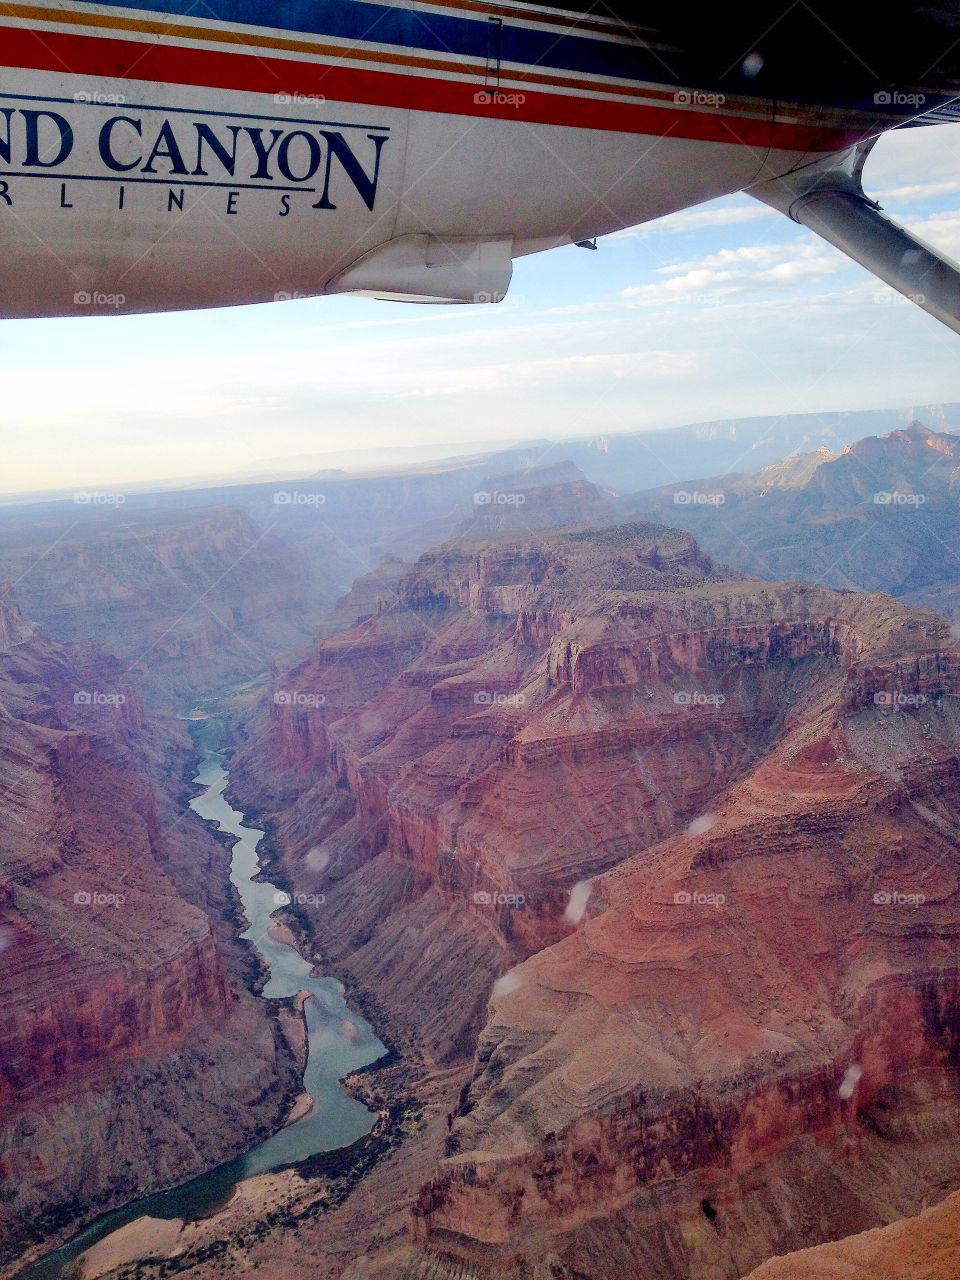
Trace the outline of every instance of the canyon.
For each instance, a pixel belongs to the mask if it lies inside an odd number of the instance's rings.
[[[136,513],[120,506],[50,504],[43,512],[6,512],[0,519],[0,576],[16,584],[17,597],[25,613],[57,640],[77,647],[110,652],[163,700],[189,697],[193,692],[270,671],[271,656],[279,648],[305,643],[313,623],[328,600],[305,558],[236,507]]]
[[[444,487],[457,472],[472,471],[474,477],[518,471],[564,462],[577,467],[595,485],[625,493],[665,485],[681,477],[698,478],[758,469],[780,462],[790,454],[826,448],[836,452],[864,437],[883,434],[919,418],[942,433],[960,430],[960,404],[940,402],[885,409],[784,413],[701,421],[674,426],[665,420],[649,428],[632,429],[624,424],[613,430],[563,436],[526,436],[524,426],[510,419],[501,444],[464,441],[461,434],[441,444],[411,446],[401,438],[375,448],[344,442],[333,452],[329,447],[292,456],[274,455],[242,473],[224,473],[190,495],[181,481],[167,486],[179,504],[186,495],[201,503],[228,489],[260,520],[265,508],[265,483],[280,480],[301,485],[305,479],[328,485],[338,504],[362,506],[377,512],[397,508],[397,497],[404,487],[421,502],[444,501]]]
[[[272,674],[275,654],[304,647],[317,626],[326,624],[341,595],[385,556],[415,556],[461,527],[494,528],[511,516],[518,527],[618,519],[615,504],[568,462],[489,475],[469,464],[399,476],[362,478],[322,475],[311,480],[189,493],[133,495],[79,493],[74,500],[0,509],[0,578],[15,584],[23,611],[57,641],[113,654],[145,684],[148,701],[164,706],[201,692]]]
[[[60,645],[22,615],[9,588],[0,599],[0,990],[0,1267],[56,1240],[95,1213],[153,1187],[168,1185],[238,1152],[280,1122],[296,1087],[296,1061],[282,1031],[248,991],[249,961],[228,922],[231,903],[219,841],[180,819],[184,770],[194,754],[185,725],[169,715],[145,718],[142,691],[115,656]]]
[[[164,505],[143,498],[139,504],[79,502],[3,512],[0,565],[11,581],[0,584],[0,703],[4,725],[0,797],[0,1168],[3,1243],[0,1266],[54,1242],[97,1213],[220,1164],[279,1126],[297,1090],[299,1019],[263,1009],[253,998],[261,981],[256,960],[237,938],[238,905],[222,843],[184,813],[195,749],[181,711],[204,691],[271,675],[277,653],[303,640],[334,596],[297,546],[272,534],[240,506]],[[424,514],[416,505],[408,511],[412,527]]]
[[[799,578],[841,588],[865,591],[882,590],[960,621],[960,564],[956,552],[960,530],[956,498],[960,481],[960,438],[915,421],[880,436],[866,437],[843,448],[801,452],[758,471],[676,483],[629,497],[623,506],[637,518],[656,519],[688,529],[710,553],[752,575],[769,579]]]
[[[279,1232],[227,1255],[267,1276],[424,1277],[741,1277],[769,1258],[910,1215],[958,1183],[957,884],[958,677],[960,658],[945,620],[885,596],[760,581],[718,568],[686,534],[652,525],[629,525],[455,538],[394,575],[374,605],[372,585],[357,584],[358,617],[246,704],[234,764],[237,790],[268,820],[277,848],[276,870],[293,892],[324,903],[280,913],[421,1058],[422,1127],[301,1239]],[[214,1275],[205,1263],[182,1260],[186,1275]]]
[[[898,1221],[886,1227],[861,1233],[844,1240],[769,1260],[749,1276],[746,1280],[834,1280],[841,1276],[846,1280],[937,1280],[957,1274],[960,1264],[960,1194],[954,1193],[940,1203],[916,1216]]]
[[[304,1069],[303,1020],[296,999],[260,1001],[265,973],[247,944],[224,838],[188,815],[196,755],[185,708],[214,701],[228,722],[229,801],[265,831],[263,879],[285,890],[272,926],[324,974],[335,974],[391,1053],[345,1082],[377,1118],[372,1133],[338,1154],[245,1182],[221,1210],[175,1229],[142,1222],[90,1255],[115,1280],[182,1274],[202,1280],[253,1268],[268,1280],[734,1280],[812,1274],[942,1247],[960,1178],[957,795],[960,781],[960,652],[951,627],[951,569],[933,548],[952,541],[957,438],[916,425],[852,444],[830,437],[757,473],[697,483],[723,503],[675,503],[689,481],[624,498],[576,463],[514,452],[392,476],[341,477],[136,497],[110,508],[0,510],[0,649],[0,1275],[14,1271],[98,1213],[208,1170],[253,1147],[289,1119]],[[916,494],[922,477],[928,503],[879,511],[871,484]]]

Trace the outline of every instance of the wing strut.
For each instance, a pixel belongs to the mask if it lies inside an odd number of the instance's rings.
[[[865,195],[862,185],[862,169],[875,140],[871,139],[842,153],[749,189],[748,193],[807,227],[960,335],[960,266],[884,215],[877,203]]]

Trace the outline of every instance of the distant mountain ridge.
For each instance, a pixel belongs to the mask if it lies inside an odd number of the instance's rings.
[[[294,480],[350,485],[404,481],[419,477],[468,472],[475,474],[528,469],[567,460],[577,465],[590,481],[623,493],[664,485],[676,480],[755,470],[799,452],[811,452],[823,446],[835,451],[866,436],[883,434],[921,418],[943,433],[960,432],[960,403],[942,403],[898,408],[752,416],[637,430],[619,429],[563,438],[524,438],[519,425],[516,443],[462,441],[430,446],[402,446],[334,451],[265,460],[244,472],[156,482],[106,483],[98,487],[126,494],[128,503],[166,504],[172,501],[188,505],[244,501],[245,494]],[[0,496],[0,508],[44,505],[73,500],[69,491]]]
[[[673,524],[693,533],[711,555],[742,570],[762,577],[802,579],[833,587],[871,591],[879,590],[938,609],[952,618],[958,611],[960,596],[960,438],[912,422],[908,427],[857,441],[833,457],[803,456],[753,474],[684,482],[634,496],[624,504],[630,515]]]
[[[664,430],[592,437],[588,440],[559,442],[550,455],[573,460],[590,480],[625,493],[677,481],[759,469],[799,452],[813,452],[822,447],[835,452],[862,438],[898,429],[918,417],[934,424],[940,432],[960,431],[960,404],[938,404],[895,410],[874,410],[756,417],[701,423]]]
[[[473,514],[455,528],[458,535],[480,535],[507,529],[522,530],[584,524],[600,525],[617,523],[620,518],[615,495],[601,492],[600,488],[588,480],[576,464],[567,461],[548,466],[490,476],[473,496]]]

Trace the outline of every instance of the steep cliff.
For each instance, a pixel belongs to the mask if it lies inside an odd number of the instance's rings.
[[[27,616],[40,622],[52,638],[76,646],[107,649],[166,696],[187,697],[244,676],[269,674],[276,650],[305,642],[318,615],[321,592],[305,559],[239,508],[128,512],[125,505],[103,508],[81,504],[64,513],[61,504],[51,504],[51,510],[5,511],[0,529],[0,574],[17,582],[17,595]]]
[[[960,566],[953,551],[960,529],[957,498],[960,485],[960,438],[930,429],[915,421],[907,427],[858,441],[835,455],[825,450],[799,456],[750,474],[679,483],[633,496],[623,504],[635,517],[662,520],[688,529],[710,553],[752,575],[766,578],[797,577],[840,588],[886,591],[960,621]]]
[[[915,1209],[925,1192],[957,1178],[960,985],[953,951],[957,930],[957,662],[949,660],[929,685],[920,709],[878,712],[871,693],[838,715],[836,703],[799,709],[785,739],[697,825],[635,857],[594,883],[586,918],[578,933],[516,967],[494,997],[448,1160],[420,1201],[425,1240],[442,1249],[486,1245],[500,1265],[521,1269],[541,1251],[556,1251],[576,1275],[737,1276],[766,1255],[863,1228]],[[631,1264],[624,1254],[621,1233],[630,1241]]]
[[[227,853],[178,804],[189,747],[179,728],[159,717],[145,724],[139,689],[118,660],[56,645],[23,620],[7,589],[0,600],[0,1072],[0,1269],[35,1241],[51,1245],[60,1231],[143,1191],[172,1183],[230,1156],[279,1120],[290,1075],[263,1009],[242,987],[243,956],[222,948],[202,905],[226,906]]]
[[[832,1243],[771,1259],[753,1272],[745,1280],[944,1280],[960,1274],[960,1193],[954,1193],[939,1204],[918,1215]]]
[[[960,1178],[958,906],[955,810],[960,782],[960,660],[945,622],[886,597],[723,576],[685,535],[651,525],[456,540],[423,557],[395,586],[395,602],[320,643],[314,655],[281,676],[241,748],[234,781],[274,821],[283,873],[297,891],[323,890],[324,904],[298,913],[322,953],[369,991],[437,1063],[473,1065],[451,1119],[447,1150],[414,1207],[410,1243],[346,1271],[350,1277],[567,1277],[578,1280],[740,1276],[767,1257],[915,1212],[927,1190]],[[313,1255],[304,1275],[336,1275]]]
[[[342,955],[375,985],[389,969],[414,989],[423,981],[413,965],[396,966],[388,941],[392,929],[421,928],[447,964],[462,975],[471,1000],[457,1005],[439,997],[422,1008],[432,1048],[443,1057],[466,1052],[504,949],[523,951],[563,932],[564,897],[574,880],[622,860],[638,835],[647,840],[696,815],[697,786],[710,788],[717,742],[694,748],[701,777],[690,782],[687,795],[660,799],[654,770],[623,778],[618,799],[621,829],[602,831],[588,810],[596,772],[617,779],[627,759],[634,768],[638,725],[614,705],[592,707],[569,719],[558,672],[577,648],[575,684],[592,677],[589,664],[620,659],[631,589],[694,583],[714,572],[687,537],[659,529],[557,532],[519,542],[509,535],[453,542],[426,556],[398,583],[394,603],[347,631],[323,641],[314,657],[282,676],[236,765],[235,784],[246,800],[277,814],[279,834],[293,855],[288,870],[302,891],[322,877],[331,908],[317,920],[332,957]],[[575,622],[605,588],[623,590],[623,611],[609,622],[598,616]],[[727,767],[733,777],[748,746],[731,741]],[[522,912],[501,905],[501,896],[525,896]],[[665,740],[684,738],[677,726],[665,726]],[[572,821],[569,806],[579,803],[584,821]],[[565,847],[557,848],[556,832],[567,831]]]

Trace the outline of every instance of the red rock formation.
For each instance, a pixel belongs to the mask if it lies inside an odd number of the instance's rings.
[[[259,526],[240,508],[149,510],[71,508],[65,516],[58,505],[51,510],[6,513],[0,572],[18,582],[18,597],[27,615],[40,622],[55,640],[111,652],[179,696],[221,685],[231,677],[269,672],[273,652],[284,645],[301,644],[309,637],[308,618],[314,615],[313,574],[301,555]]]
[[[960,1273],[960,1193],[954,1193],[941,1203],[919,1215],[833,1243],[768,1260],[745,1280],[907,1280],[945,1280]]]
[[[638,526],[448,544],[427,556],[397,585],[398,605],[322,642],[313,657],[284,675],[266,717],[251,726],[236,784],[274,818],[287,878],[300,889],[322,887],[327,900],[309,916],[321,950],[368,989],[438,1057],[456,1063],[478,1046],[445,1159],[418,1199],[414,1246],[389,1257],[370,1274],[410,1277],[559,1275],[604,1280],[737,1277],[768,1256],[914,1211],[928,1188],[960,1176],[958,913],[955,803],[960,775],[959,659],[945,623],[886,598],[721,577],[684,535]]]
[[[913,423],[908,427],[857,441],[835,456],[822,451],[797,456],[754,473],[679,483],[631,496],[623,505],[635,518],[662,520],[688,529],[712,555],[757,577],[807,579],[835,587],[888,592],[960,621],[960,568],[951,550],[960,532],[957,497],[960,474],[960,438]]]
[[[141,1191],[175,1182],[230,1155],[278,1118],[289,1073],[278,1065],[273,1032],[259,1003],[241,991],[236,958],[224,959],[208,915],[188,900],[224,895],[228,855],[197,822],[190,825],[192,878],[178,849],[182,830],[179,788],[186,751],[168,721],[145,725],[139,692],[116,659],[75,654],[48,641],[19,615],[8,592],[0,600],[0,1090],[0,1268],[30,1241],[32,1231],[49,1247],[60,1229]],[[179,763],[160,786],[149,779],[149,753]]]

